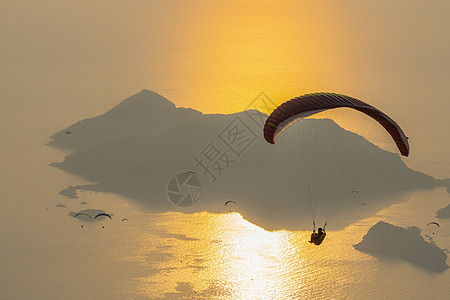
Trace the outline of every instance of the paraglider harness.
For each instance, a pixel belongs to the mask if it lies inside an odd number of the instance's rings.
[[[317,234],[315,231],[315,222],[313,222],[313,232],[311,235],[311,240],[308,242],[313,243],[316,245],[320,245],[323,241],[326,235],[325,228],[327,224],[327,223],[324,224],[323,229],[319,228],[319,232]]]

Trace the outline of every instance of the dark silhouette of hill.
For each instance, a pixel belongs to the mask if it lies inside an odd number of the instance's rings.
[[[134,99],[141,104],[142,98],[128,98],[126,106],[118,105],[113,115],[102,119],[101,129],[96,129],[92,122],[80,138],[87,147],[68,156],[61,162],[52,165],[93,182],[93,184],[80,187],[71,187],[61,193],[76,197],[74,190],[79,189],[117,193],[134,199],[145,208],[161,212],[172,210],[188,212],[206,211],[215,212],[227,212],[223,205],[231,196],[238,204],[238,210],[246,219],[267,229],[301,229],[311,227],[309,213],[297,195],[292,174],[280,161],[272,145],[267,143],[262,136],[262,126],[253,120],[255,116],[266,116],[253,110],[229,115],[205,115],[189,110],[182,110],[176,116],[164,98],[160,99],[163,103],[150,103],[147,110],[160,119],[146,135],[134,135],[96,140],[100,131],[117,123],[127,124],[134,121],[135,112],[142,119],[140,105],[130,103]],[[359,196],[345,202],[333,224],[334,228],[340,228],[374,213],[400,199],[399,194],[415,189],[436,187],[445,183],[429,176],[409,169],[398,155],[382,150],[359,136],[343,129],[330,119],[309,119],[301,121],[304,129],[319,128],[326,134],[318,142],[325,151],[332,151],[330,144],[335,134],[341,134],[344,145],[356,140],[362,153],[375,153],[381,163],[390,162],[382,168],[372,168],[370,179],[358,190]],[[175,174],[194,170],[202,184],[203,190],[201,200],[194,206],[181,209],[170,204],[167,197],[167,184]],[[229,162],[223,170],[215,173],[216,181],[198,163],[199,158],[207,159],[200,153],[213,144]],[[226,139],[237,123],[245,125],[251,142],[243,151],[234,152]],[[325,211],[325,204],[318,200],[317,212]],[[356,175],[358,170],[347,169],[347,173]],[[327,168],[318,171],[327,174]],[[361,202],[368,204],[362,208]],[[120,110],[125,107],[126,113]],[[173,125],[166,127],[167,122]],[[209,171],[214,171],[213,165]]]
[[[447,256],[445,252],[439,248],[433,243],[426,242],[420,234],[421,232],[419,228],[414,226],[406,228],[396,226],[380,221],[369,229],[361,242],[353,246],[359,251],[370,254],[376,257],[383,258],[394,258],[402,259],[414,265],[430,271],[439,273],[448,269],[446,262]]]

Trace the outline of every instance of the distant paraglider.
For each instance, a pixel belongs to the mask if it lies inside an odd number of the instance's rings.
[[[97,219],[98,217],[102,217],[102,216],[110,218],[112,221],[112,219],[111,215],[110,215],[106,213],[100,213],[96,215],[94,219]],[[103,225],[102,228],[105,228]]]
[[[236,204],[237,206],[237,203],[236,202],[232,200],[229,200],[225,202],[224,206],[227,207],[228,204],[228,207],[233,206],[233,205],[230,204],[233,203],[235,207]],[[229,211],[232,212],[231,208]]]
[[[429,228],[431,229],[432,233],[433,235],[434,233],[434,229],[436,229],[436,227],[434,226],[440,227],[440,225],[436,222],[431,222],[427,224],[427,227],[430,226]]]
[[[129,219],[125,218],[121,220],[121,222],[128,221],[128,220]]]

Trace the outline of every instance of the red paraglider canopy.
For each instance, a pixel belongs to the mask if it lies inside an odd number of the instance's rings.
[[[408,140],[400,127],[388,116],[374,107],[364,102],[348,96],[331,93],[311,93],[290,100],[282,104],[272,112],[265,122],[264,131],[264,136],[267,142],[274,144],[279,134],[299,119],[330,109],[339,108],[351,108],[362,112],[371,117],[381,124],[391,136],[398,148],[401,154],[405,156],[409,156],[409,145]]]

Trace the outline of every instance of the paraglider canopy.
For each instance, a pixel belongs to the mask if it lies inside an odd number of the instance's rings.
[[[224,205],[226,206],[226,205],[230,203],[235,203],[233,204],[237,205],[235,201],[231,200],[227,200],[229,201],[226,201]]]
[[[398,149],[402,155],[409,156],[409,146],[407,137],[397,123],[388,116],[376,108],[360,100],[348,96],[332,93],[311,93],[290,100],[284,103],[274,110],[265,122],[264,131],[264,136],[267,142],[274,144],[278,136],[287,128],[300,119],[313,115],[326,110],[345,107],[357,110],[371,117],[381,124],[390,135],[396,144]]]
[[[75,218],[78,216],[83,215],[88,217],[92,219],[92,218],[89,214],[82,212],[80,212],[74,215],[74,219]]]
[[[106,213],[99,213],[101,214],[97,214],[94,218],[95,219],[98,217],[103,216],[107,217],[111,219],[112,219],[111,215],[110,215]]]

